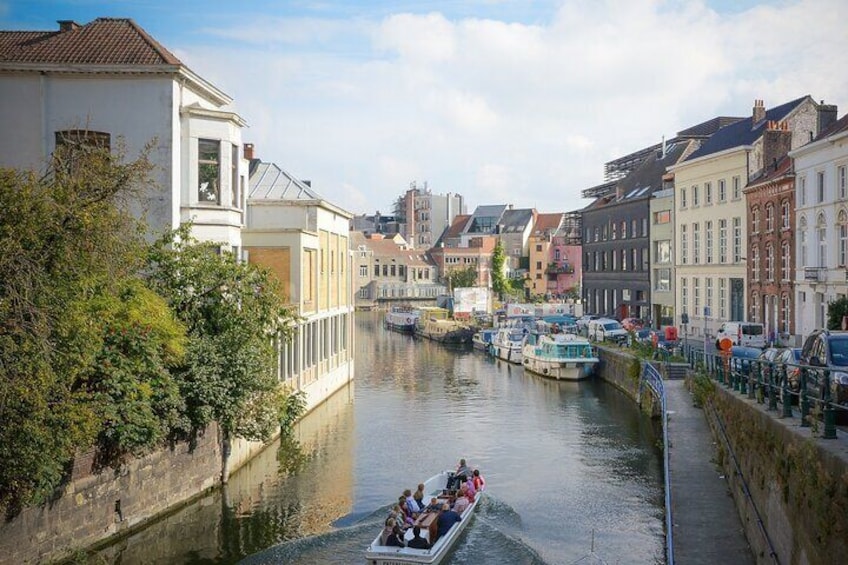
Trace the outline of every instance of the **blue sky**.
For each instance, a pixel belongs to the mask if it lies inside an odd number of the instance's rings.
[[[572,210],[586,205],[579,191],[602,182],[603,162],[673,136],[677,131],[719,115],[748,116],[754,99],[763,99],[768,108],[806,94],[839,105],[839,116],[848,111],[848,37],[848,3],[844,0],[721,1],[602,0],[338,1],[333,0],[249,2],[185,1],[0,0],[0,29],[57,29],[56,20],[72,19],[82,24],[101,16],[130,17],[189,66],[234,98],[233,108],[249,123],[243,140],[255,143],[258,156],[312,181],[315,190],[353,213],[389,211],[392,201],[414,181],[440,193],[462,193],[469,205],[508,203],[547,212]]]

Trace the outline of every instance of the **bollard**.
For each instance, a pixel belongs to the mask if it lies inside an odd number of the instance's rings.
[[[791,395],[789,390],[788,373],[786,365],[783,365],[781,373],[782,409],[782,418],[792,418]]]
[[[807,396],[807,380],[808,376],[806,367],[801,367],[800,372],[799,404],[801,415],[801,427],[808,427],[811,425],[809,421],[809,400]]]

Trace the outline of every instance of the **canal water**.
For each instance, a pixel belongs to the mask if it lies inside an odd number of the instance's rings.
[[[608,563],[664,564],[661,430],[616,389],[600,381],[566,383],[547,380],[469,349],[455,349],[384,330],[379,313],[358,313],[356,317],[356,380],[305,418],[291,438],[278,441],[238,472],[224,488],[191,503],[145,529],[101,551],[95,559],[110,563],[218,563],[279,564],[364,563],[363,550],[377,534],[390,506],[400,494],[443,468],[452,468],[462,456],[487,478],[487,494],[446,564],[556,564],[580,562],[592,550]]]

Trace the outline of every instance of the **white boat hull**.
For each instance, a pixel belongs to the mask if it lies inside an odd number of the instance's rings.
[[[593,369],[599,361],[591,346],[585,338],[567,334],[557,334],[553,336],[540,336],[536,343],[528,343],[524,346],[523,355],[523,365],[526,370],[552,379],[576,381],[591,377]]]
[[[524,345],[524,333],[520,330],[513,328],[501,328],[493,338],[491,350],[493,355],[498,358],[511,363],[522,364],[522,349]]]
[[[420,564],[434,565],[442,562],[471,520],[474,511],[484,493],[480,491],[473,501],[461,515],[462,520],[457,523],[444,535],[438,538],[433,546],[426,550],[404,547],[380,546],[380,533],[367,548],[365,554],[366,562],[370,565],[397,565]],[[446,487],[449,474],[447,470],[425,481],[425,501],[439,493]],[[407,542],[412,538],[412,527],[407,532],[405,538]],[[421,535],[426,538],[430,535],[422,528]]]
[[[418,314],[413,312],[390,311],[385,314],[385,326],[389,329],[398,332],[411,334],[415,332],[416,323],[418,319]]]

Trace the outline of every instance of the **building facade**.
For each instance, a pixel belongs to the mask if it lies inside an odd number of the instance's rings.
[[[674,203],[673,176],[669,179],[667,174],[664,178],[664,187],[671,182],[672,186],[654,192],[649,202],[650,242],[649,246],[651,259],[650,285],[651,289],[651,318],[657,328],[674,324],[674,259],[675,255],[674,242]]]
[[[195,238],[214,242],[237,252],[241,248],[248,166],[242,154],[243,118],[227,108],[233,100],[190,69],[130,19],[99,18],[85,25],[63,20],[58,31],[3,32],[0,49],[0,128],[16,134],[0,138],[0,166],[41,171],[58,144],[96,139],[114,151],[123,145],[128,159],[135,159],[152,143],[149,158],[154,167],[151,174],[155,188],[144,194],[135,212],[146,217],[153,236],[191,220]]]
[[[446,229],[450,226],[457,215],[466,213],[462,195],[449,193],[445,195],[435,194],[428,188],[426,181],[420,189],[414,181],[396,204],[396,215],[398,219],[398,231],[413,249],[430,249]]]
[[[278,343],[278,375],[281,382],[306,394],[307,409],[311,410],[353,379],[354,373],[352,276],[349,238],[349,224],[352,214],[328,202],[310,187],[275,164],[252,158],[248,202],[247,224],[242,234],[246,259],[251,263],[264,266],[273,272],[280,281],[284,297],[300,316],[290,341]]]
[[[828,303],[848,295],[848,244],[848,115],[825,129],[815,140],[789,153],[794,160],[796,217],[795,264],[795,322],[797,335],[802,338],[814,330],[826,327]]]

